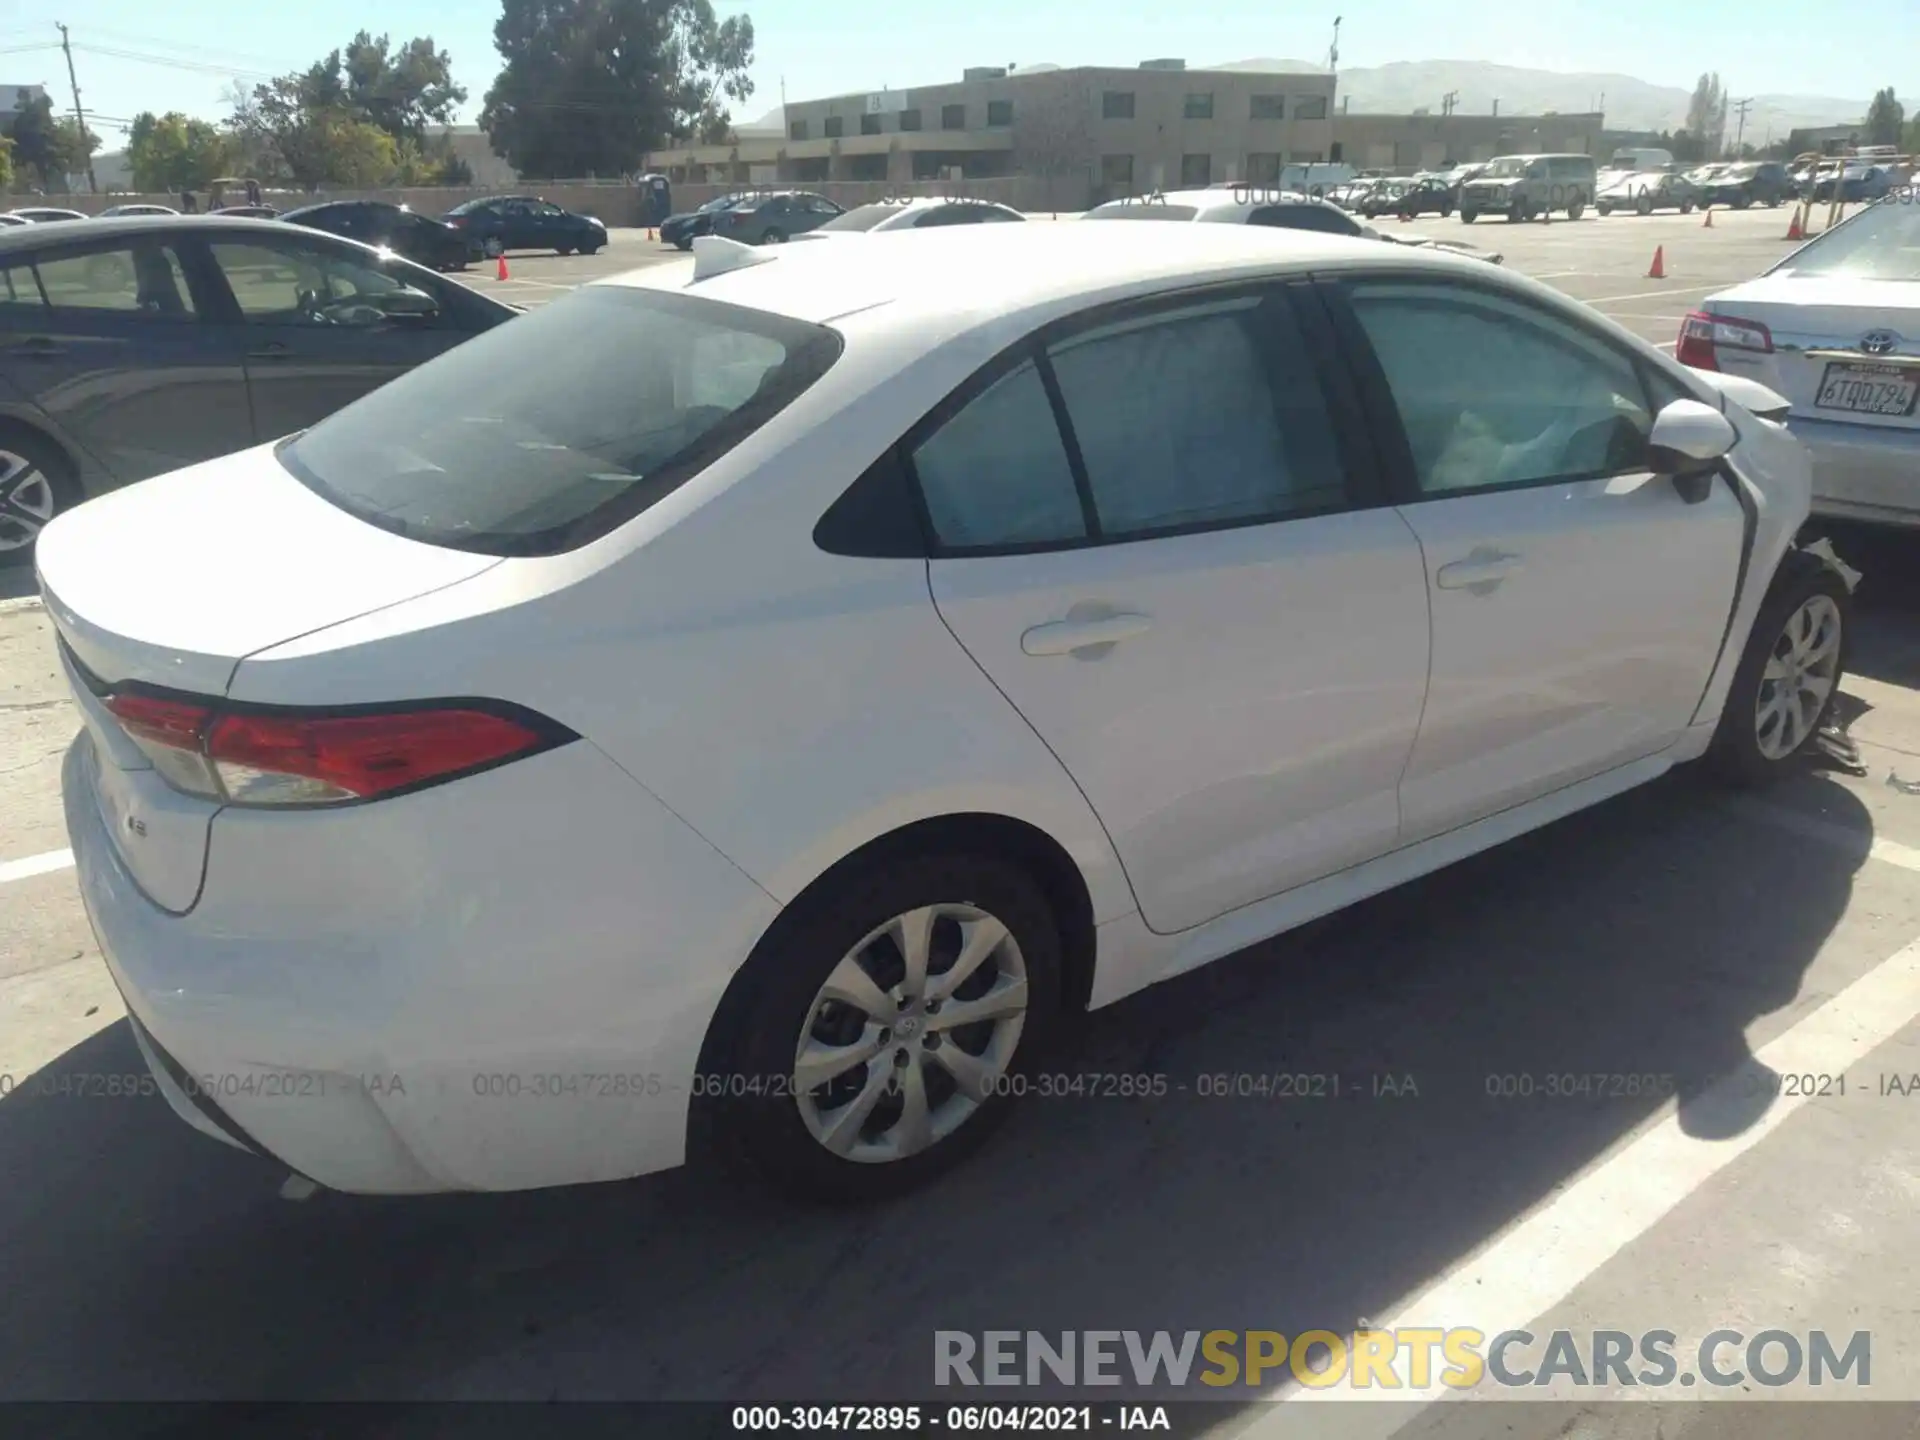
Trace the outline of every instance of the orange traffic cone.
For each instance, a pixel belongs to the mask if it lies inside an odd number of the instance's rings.
[[[510,279],[508,264],[505,253],[503,251],[497,259],[496,280],[501,281],[506,281]]]
[[[1705,208],[1704,215],[1703,228],[1713,228],[1712,210],[1710,206]]]
[[[1664,268],[1664,246],[1657,246],[1647,278],[1652,279],[1666,279]]]
[[[1797,207],[1791,218],[1789,228],[1785,238],[1789,241],[1800,241],[1805,239],[1805,234],[1801,219],[1800,211]]]

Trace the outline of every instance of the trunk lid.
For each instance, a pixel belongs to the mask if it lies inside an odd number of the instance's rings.
[[[1782,271],[1714,295],[1701,308],[1710,315],[1762,323],[1772,336],[1772,353],[1718,347],[1715,360],[1723,371],[1757,381],[1786,398],[1796,415],[1834,423],[1911,431],[1920,429],[1920,285],[1918,282],[1833,276],[1795,276]]]
[[[35,549],[38,578],[93,753],[85,768],[111,842],[134,880],[157,905],[180,914],[191,908],[200,893],[209,823],[219,804],[169,787],[104,704],[104,695],[129,681],[214,699],[226,695],[236,666],[246,655],[475,576],[500,563],[499,558],[420,544],[361,522],[310,491],[279,465],[271,447],[258,447],[99,497],[57,518],[44,530]]]

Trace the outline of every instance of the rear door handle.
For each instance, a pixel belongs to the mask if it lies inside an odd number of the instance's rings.
[[[1483,592],[1496,586],[1521,566],[1522,560],[1518,555],[1487,549],[1477,549],[1464,559],[1442,566],[1436,573],[1436,585],[1443,590],[1468,589]]]
[[[277,360],[289,358],[293,352],[290,346],[280,342],[272,342],[248,351],[245,358],[252,360]]]
[[[1095,619],[1056,621],[1035,626],[1022,633],[1021,642],[1022,651],[1030,656],[1042,657],[1070,654],[1098,646],[1110,645],[1145,632],[1150,626],[1149,618],[1143,615],[1123,613]]]

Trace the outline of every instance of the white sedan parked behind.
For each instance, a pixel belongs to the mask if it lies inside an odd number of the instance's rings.
[[[1825,516],[1920,527],[1920,212],[1906,195],[1879,201],[1802,246],[1756,279],[1710,296],[1683,323],[1675,354],[1684,364],[1756,380],[1784,397],[1786,426],[1809,447],[1814,461],[1814,513]]]
[[[1241,225],[1008,225],[763,250],[702,237],[693,262],[593,284],[392,382],[297,436],[99,498],[53,521],[37,550],[42,586],[85,726],[64,763],[66,814],[86,905],[162,1092],[189,1123],[344,1191],[497,1190],[616,1178],[675,1165],[703,1126],[789,1187],[855,1197],[924,1180],[988,1136],[1066,1011],[1099,1006],[1707,756],[1742,779],[1778,772],[1810,734],[1839,682],[1849,598],[1831,568],[1790,545],[1809,503],[1802,448],[1618,326],[1534,282],[1455,257]]]

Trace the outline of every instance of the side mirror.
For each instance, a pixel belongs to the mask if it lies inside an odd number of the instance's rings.
[[[1736,429],[1721,411],[1696,399],[1681,399],[1670,402],[1656,415],[1649,439],[1649,467],[1656,473],[1671,477],[1682,498],[1691,504],[1702,502],[1710,492],[1713,471],[1738,440]]]
[[[380,295],[377,300],[378,309],[391,317],[432,318],[440,313],[440,305],[431,295],[411,287],[402,287]]]

